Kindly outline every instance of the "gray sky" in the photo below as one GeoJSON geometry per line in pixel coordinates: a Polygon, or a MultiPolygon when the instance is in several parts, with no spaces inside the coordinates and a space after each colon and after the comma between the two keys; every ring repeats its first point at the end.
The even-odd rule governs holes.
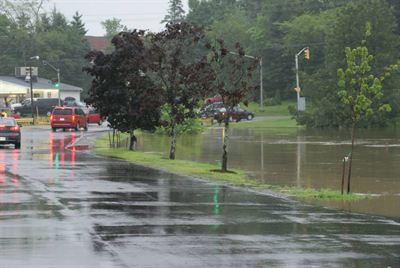
{"type": "MultiPolygon", "coordinates": [[[[168,0],[48,0],[45,6],[45,10],[51,10],[54,6],[70,20],[75,12],[77,11],[84,16],[82,18],[88,30],[88,35],[100,36],[104,35],[105,32],[100,23],[106,19],[110,19],[114,17],[122,20],[122,23],[130,29],[148,29],[152,31],[160,31],[163,27],[160,22],[166,14],[168,9],[168,0]]],[[[183,0],[184,7],[187,12],[187,0],[183,0]]]]}

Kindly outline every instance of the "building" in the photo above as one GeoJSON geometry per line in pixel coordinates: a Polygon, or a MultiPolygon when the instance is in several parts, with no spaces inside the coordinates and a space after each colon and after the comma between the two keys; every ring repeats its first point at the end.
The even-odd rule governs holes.
{"type": "MultiPolygon", "coordinates": [[[[16,72],[15,76],[0,76],[0,107],[7,107],[11,103],[16,102],[20,102],[25,99],[30,97],[30,86],[29,75],[27,76],[22,69],[30,69],[23,67],[21,68],[16,68],[16,72]]],[[[32,82],[33,94],[34,98],[58,98],[63,99],[66,97],[73,97],[78,100],[80,100],[80,95],[83,89],[79,87],[77,87],[63,83],[60,84],[60,88],[58,89],[53,86],[52,81],[47,79],[41,78],[37,76],[37,67],[32,73],[32,82]]]]}
{"type": "Polygon", "coordinates": [[[106,49],[109,44],[110,46],[110,43],[106,37],[96,36],[86,36],[86,38],[90,46],[91,50],[95,50],[105,52],[106,49]]]}

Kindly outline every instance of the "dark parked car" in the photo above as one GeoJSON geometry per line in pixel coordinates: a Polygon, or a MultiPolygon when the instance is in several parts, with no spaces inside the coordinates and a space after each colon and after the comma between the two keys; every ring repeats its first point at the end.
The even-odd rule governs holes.
{"type": "Polygon", "coordinates": [[[50,120],[51,127],[54,132],[58,129],[62,129],[64,130],[74,128],[77,132],[82,126],[86,132],[88,128],[87,116],[81,108],[77,107],[56,107],[53,111],[51,115],[50,120]]]}
{"type": "Polygon", "coordinates": [[[224,108],[222,108],[215,114],[214,119],[218,121],[218,123],[222,123],[229,115],[229,120],[238,122],[244,119],[248,120],[252,120],[254,118],[255,114],[252,112],[243,109],[238,106],[236,106],[229,112],[224,108]]]}
{"type": "MultiPolygon", "coordinates": [[[[47,116],[53,111],[54,107],[58,106],[59,104],[59,99],[57,98],[41,98],[33,101],[34,108],[33,110],[35,115],[43,116],[47,116]]],[[[30,102],[29,102],[19,107],[15,107],[14,112],[22,116],[27,116],[31,115],[32,111],[30,102]]],[[[61,104],[62,106],[62,102],[61,100],[61,104]]]]}
{"type": "Polygon", "coordinates": [[[14,144],[14,145],[16,149],[20,149],[21,145],[21,135],[20,128],[17,123],[15,119],[10,117],[6,118],[4,117],[0,117],[0,144],[14,144]]]}
{"type": "Polygon", "coordinates": [[[209,104],[205,106],[201,109],[199,113],[202,118],[214,117],[218,112],[220,109],[224,107],[224,106],[223,102],[216,102],[209,104]]]}

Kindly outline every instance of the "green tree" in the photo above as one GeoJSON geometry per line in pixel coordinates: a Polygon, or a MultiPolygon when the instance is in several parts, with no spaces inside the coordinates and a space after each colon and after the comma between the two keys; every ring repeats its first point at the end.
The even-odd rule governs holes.
{"type": "Polygon", "coordinates": [[[161,22],[162,23],[179,23],[183,21],[185,17],[185,12],[183,8],[182,0],[169,0],[169,6],[168,13],[161,22]]]}
{"type": "Polygon", "coordinates": [[[350,189],[355,136],[356,136],[355,131],[357,124],[363,117],[369,117],[376,113],[381,113],[390,112],[391,108],[390,105],[382,103],[382,96],[383,98],[381,79],[375,77],[372,71],[372,66],[373,56],[369,54],[367,47],[363,46],[360,46],[354,49],[346,48],[346,69],[338,69],[339,83],[338,81],[339,90],[338,94],[345,110],[345,115],[350,119],[351,125],[351,149],[349,158],[348,173],[348,182],[347,193],[349,193],[350,189]]]}
{"type": "MultiPolygon", "coordinates": [[[[45,21],[47,26],[39,28],[47,30],[35,32],[34,39],[36,40],[33,42],[35,55],[40,55],[40,57],[60,69],[61,81],[84,88],[86,93],[90,82],[90,78],[86,74],[82,72],[82,67],[86,65],[84,57],[90,50],[90,48],[84,33],[86,31],[83,24],[76,21],[75,19],[70,23],[65,17],[65,16],[55,10],[53,10],[45,21]]],[[[40,71],[41,76],[50,79],[56,77],[56,73],[50,68],[42,65],[40,71]]]]}
{"type": "Polygon", "coordinates": [[[215,21],[222,20],[225,11],[236,6],[235,1],[230,1],[224,0],[226,1],[216,0],[205,1],[199,0],[189,0],[188,5],[189,3],[189,12],[186,17],[186,22],[196,25],[201,25],[206,28],[211,25],[215,21]]]}
{"type": "MultiPolygon", "coordinates": [[[[306,73],[301,73],[304,91],[303,92],[308,100],[307,111],[298,117],[299,123],[312,127],[347,127],[352,124],[345,115],[339,105],[340,101],[336,89],[337,81],[331,74],[345,64],[345,56],[343,52],[347,46],[357,47],[360,40],[364,39],[364,31],[367,21],[371,26],[371,30],[374,34],[369,37],[365,44],[369,52],[374,55],[374,61],[371,62],[373,73],[377,75],[385,72],[385,67],[392,63],[400,55],[397,48],[400,43],[399,38],[395,33],[396,29],[396,21],[392,10],[386,1],[369,0],[365,1],[354,1],[341,7],[336,8],[313,15],[301,15],[289,23],[280,24],[286,31],[290,28],[286,36],[287,40],[302,41],[304,36],[316,41],[319,45],[311,46],[313,54],[311,62],[302,66],[306,73]],[[301,31],[295,24],[304,25],[305,31],[301,31]],[[297,37],[295,31],[300,31],[297,37]]],[[[382,114],[375,114],[370,117],[362,119],[357,126],[361,127],[384,126],[394,117],[398,114],[398,106],[399,98],[396,90],[400,79],[398,74],[394,74],[391,78],[383,81],[384,101],[390,103],[393,109],[391,113],[382,114]]]]}
{"type": "Polygon", "coordinates": [[[221,20],[217,20],[212,23],[207,34],[208,40],[215,40],[218,38],[224,39],[225,44],[229,49],[234,49],[237,42],[241,43],[245,48],[250,47],[251,43],[250,36],[248,30],[251,26],[249,21],[244,11],[238,8],[233,8],[225,12],[221,20]]]}
{"type": "Polygon", "coordinates": [[[111,43],[111,41],[115,35],[116,36],[119,33],[128,31],[128,28],[124,25],[122,24],[120,19],[114,18],[110,19],[108,19],[102,22],[101,21],[102,26],[105,30],[106,31],[105,36],[108,40],[110,43],[105,49],[107,53],[111,53],[114,48],[114,47],[111,43]]]}
{"type": "Polygon", "coordinates": [[[85,28],[85,24],[82,21],[82,15],[77,12],[76,12],[73,17],[73,19],[71,23],[71,26],[73,30],[74,31],[79,34],[79,35],[84,36],[86,35],[87,31],[85,28]]]}

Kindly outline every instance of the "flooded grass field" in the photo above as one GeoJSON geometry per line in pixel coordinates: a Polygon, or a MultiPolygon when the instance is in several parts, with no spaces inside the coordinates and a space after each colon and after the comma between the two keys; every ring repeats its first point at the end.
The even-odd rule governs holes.
{"type": "MultiPolygon", "coordinates": [[[[249,172],[257,179],[269,184],[322,188],[328,188],[340,190],[341,182],[343,158],[349,154],[350,148],[349,133],[345,131],[329,130],[300,130],[293,128],[270,128],[266,129],[232,129],[230,135],[229,159],[228,165],[233,168],[243,169],[249,172]]],[[[359,130],[353,160],[352,192],[375,194],[374,198],[355,202],[325,201],[317,201],[321,204],[350,211],[382,215],[393,217],[400,217],[400,132],[395,130],[359,130]]],[[[220,163],[222,152],[222,128],[217,127],[208,129],[202,134],[194,136],[182,136],[178,138],[177,158],[210,163],[220,163]]],[[[163,152],[167,157],[169,148],[169,138],[157,135],[144,134],[139,140],[139,150],[150,152],[163,152]]]]}

